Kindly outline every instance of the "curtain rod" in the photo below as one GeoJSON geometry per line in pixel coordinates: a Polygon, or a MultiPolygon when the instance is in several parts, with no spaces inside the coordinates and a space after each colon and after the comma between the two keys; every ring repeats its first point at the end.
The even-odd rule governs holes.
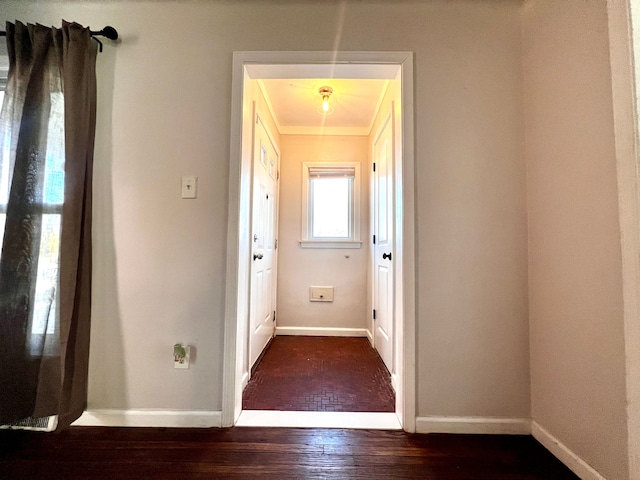
{"type": "MultiPolygon", "coordinates": [[[[90,35],[99,43],[100,47],[100,51],[102,51],[102,42],[94,37],[101,36],[108,38],[106,39],[114,40],[118,40],[118,34],[117,30],[113,27],[109,26],[105,26],[102,30],[98,31],[90,31],[90,35]]],[[[6,31],[0,31],[0,37],[6,36],[6,31]]]]}

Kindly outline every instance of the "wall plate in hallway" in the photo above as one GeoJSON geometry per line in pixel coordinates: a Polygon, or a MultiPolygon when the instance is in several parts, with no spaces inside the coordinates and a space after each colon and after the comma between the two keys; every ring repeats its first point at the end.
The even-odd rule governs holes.
{"type": "Polygon", "coordinates": [[[190,346],[186,345],[182,345],[185,351],[185,353],[184,357],[179,358],[174,355],[174,368],[177,369],[189,369],[190,361],[190,346]]]}

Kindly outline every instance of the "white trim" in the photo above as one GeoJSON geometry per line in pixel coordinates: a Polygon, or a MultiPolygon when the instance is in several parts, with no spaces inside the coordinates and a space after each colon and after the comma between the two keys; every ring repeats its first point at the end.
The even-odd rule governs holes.
{"type": "Polygon", "coordinates": [[[301,248],[332,249],[359,249],[362,245],[362,241],[341,241],[329,240],[325,241],[315,240],[300,240],[299,244],[301,248]]]}
{"type": "Polygon", "coordinates": [[[583,480],[607,480],[577,455],[535,421],[532,421],[531,430],[532,436],[557,458],[583,480]]]}
{"type": "Polygon", "coordinates": [[[428,416],[416,418],[416,433],[438,433],[461,434],[488,434],[511,435],[529,435],[531,432],[531,420],[522,418],[482,417],[451,417],[428,416]]]}
{"type": "Polygon", "coordinates": [[[394,391],[395,392],[397,392],[398,384],[398,377],[397,373],[393,372],[392,374],[391,372],[391,384],[394,391]]]}
{"type": "Polygon", "coordinates": [[[401,61],[380,63],[380,56],[378,52],[354,52],[348,53],[336,52],[339,58],[327,57],[325,52],[241,52],[251,55],[257,55],[261,58],[253,62],[245,62],[247,71],[251,79],[288,79],[292,78],[301,79],[328,79],[332,78],[347,79],[372,79],[370,78],[392,80],[397,76],[401,61]],[[351,56],[358,55],[351,61],[339,61],[347,55],[351,56]],[[362,61],[365,57],[369,58],[369,63],[362,61]],[[284,53],[286,60],[282,59],[284,53]],[[332,60],[336,60],[335,64],[332,60]]]}
{"type": "Polygon", "coordinates": [[[230,136],[226,285],[225,301],[222,418],[222,426],[233,426],[241,411],[242,391],[241,387],[243,338],[244,316],[247,290],[244,280],[247,254],[245,240],[241,235],[249,227],[242,208],[241,186],[247,166],[242,157],[242,143],[244,76],[246,71],[263,68],[272,69],[287,67],[291,70],[305,66],[328,66],[334,70],[343,65],[348,65],[369,78],[373,77],[372,72],[383,71],[390,73],[386,78],[393,79],[400,71],[402,97],[400,106],[402,131],[402,162],[403,186],[401,215],[403,255],[399,260],[402,264],[401,280],[403,284],[401,304],[402,315],[399,321],[403,323],[403,372],[399,382],[398,400],[402,405],[395,410],[400,414],[403,428],[409,432],[415,431],[416,391],[416,328],[415,213],[415,178],[413,66],[413,52],[338,52],[334,51],[314,52],[275,52],[233,52],[230,136]],[[239,278],[239,272],[242,272],[243,284],[239,278]]]}
{"type": "Polygon", "coordinates": [[[242,213],[241,189],[242,183],[242,150],[243,110],[244,62],[242,58],[234,54],[232,67],[231,128],[228,205],[226,267],[225,284],[225,304],[222,401],[222,425],[226,427],[233,426],[241,410],[242,400],[242,387],[243,350],[239,344],[242,330],[240,326],[247,318],[240,318],[240,305],[245,302],[240,288],[239,273],[241,254],[249,255],[241,241],[240,232],[244,230],[242,213]]]}
{"type": "Polygon", "coordinates": [[[218,428],[222,427],[222,411],[193,411],[171,410],[133,410],[99,409],[85,411],[82,416],[71,425],[76,426],[138,427],[159,427],[218,428]]]}
{"type": "Polygon", "coordinates": [[[367,337],[367,329],[363,328],[341,328],[319,327],[296,327],[276,326],[276,335],[307,336],[328,336],[351,337],[367,337]]]}
{"type": "Polygon", "coordinates": [[[400,104],[401,118],[400,130],[402,134],[402,162],[396,162],[396,169],[401,168],[402,176],[402,200],[400,206],[396,200],[396,212],[400,211],[401,228],[394,230],[395,242],[400,241],[402,248],[396,248],[396,258],[395,265],[400,274],[396,276],[396,293],[399,283],[402,288],[400,302],[401,315],[396,314],[396,333],[402,329],[402,351],[398,353],[402,357],[399,388],[396,397],[401,405],[397,405],[396,411],[400,413],[403,429],[408,432],[415,432],[417,394],[416,349],[417,338],[416,311],[416,262],[416,233],[415,166],[414,113],[413,54],[408,53],[402,61],[400,70],[401,84],[401,100],[400,104]]]}
{"type": "Polygon", "coordinates": [[[332,127],[320,126],[316,127],[308,126],[279,126],[280,133],[284,135],[328,135],[351,136],[368,136],[369,131],[369,127],[332,127]]]}
{"type": "MultiPolygon", "coordinates": [[[[619,217],[621,234],[623,313],[624,317],[626,374],[628,457],[629,480],[640,480],[640,263],[638,241],[640,237],[640,186],[638,158],[638,126],[636,102],[636,83],[634,61],[632,14],[640,15],[640,11],[632,12],[629,1],[609,0],[607,4],[608,13],[610,60],[612,76],[612,91],[618,190],[619,217]]],[[[636,20],[636,25],[640,25],[640,21],[636,20]]]]}
{"type": "Polygon", "coordinates": [[[333,428],[368,429],[401,430],[400,423],[395,413],[367,412],[317,412],[283,411],[243,410],[235,426],[242,427],[252,426],[269,427],[278,427],[297,428],[301,427],[312,428],[333,428]]]}

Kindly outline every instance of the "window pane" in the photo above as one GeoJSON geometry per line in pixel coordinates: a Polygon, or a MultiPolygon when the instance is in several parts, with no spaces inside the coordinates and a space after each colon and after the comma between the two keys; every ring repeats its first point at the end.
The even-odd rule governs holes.
{"type": "Polygon", "coordinates": [[[64,200],[64,164],[65,160],[64,129],[64,99],[62,93],[56,92],[51,94],[51,108],[49,122],[44,182],[44,204],[62,204],[64,200]]]}
{"type": "Polygon", "coordinates": [[[0,251],[1,251],[3,243],[4,237],[4,231],[6,220],[6,214],[1,212],[0,217],[0,251]]]}
{"type": "Polygon", "coordinates": [[[339,238],[346,239],[350,238],[349,220],[350,216],[350,191],[352,183],[352,178],[316,178],[311,179],[312,205],[312,236],[315,238],[339,238]]]}
{"type": "Polygon", "coordinates": [[[57,294],[60,230],[60,214],[44,214],[42,221],[42,228],[35,296],[34,312],[32,330],[33,334],[53,333],[55,329],[56,307],[55,299],[57,294]]]}
{"type": "MultiPolygon", "coordinates": [[[[9,184],[9,170],[10,140],[10,133],[7,128],[4,138],[0,138],[0,155],[2,155],[2,159],[0,159],[0,205],[6,208],[6,205],[8,200],[9,184]]],[[[4,99],[4,91],[0,91],[0,98],[4,99]]],[[[4,223],[3,225],[3,232],[4,230],[4,223]]]]}
{"type": "MultiPolygon", "coordinates": [[[[59,255],[61,215],[50,211],[43,215],[40,247],[36,285],[32,330],[33,334],[53,334],[56,328],[57,310],[59,255]]],[[[44,176],[44,185],[43,200],[45,204],[54,205],[61,205],[64,200],[64,163],[65,159],[64,144],[64,99],[61,92],[53,92],[50,97],[51,106],[48,129],[46,158],[44,176]]]]}

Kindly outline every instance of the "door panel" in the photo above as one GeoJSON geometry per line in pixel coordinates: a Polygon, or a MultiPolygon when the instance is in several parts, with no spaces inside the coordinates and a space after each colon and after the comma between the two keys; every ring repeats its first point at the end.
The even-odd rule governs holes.
{"type": "Polygon", "coordinates": [[[394,293],[393,260],[393,158],[392,131],[393,127],[391,116],[389,116],[374,144],[373,152],[375,165],[374,178],[374,196],[373,200],[375,245],[373,249],[374,261],[374,274],[373,303],[376,313],[374,321],[374,345],[390,372],[394,373],[393,356],[394,341],[393,336],[394,329],[393,304],[394,293]]]}
{"type": "Polygon", "coordinates": [[[249,370],[253,365],[274,333],[274,319],[275,303],[274,286],[275,278],[274,271],[275,267],[276,195],[276,176],[272,174],[275,166],[279,165],[278,154],[261,120],[256,116],[254,144],[253,175],[252,247],[251,258],[251,304],[250,309],[249,370]]]}

